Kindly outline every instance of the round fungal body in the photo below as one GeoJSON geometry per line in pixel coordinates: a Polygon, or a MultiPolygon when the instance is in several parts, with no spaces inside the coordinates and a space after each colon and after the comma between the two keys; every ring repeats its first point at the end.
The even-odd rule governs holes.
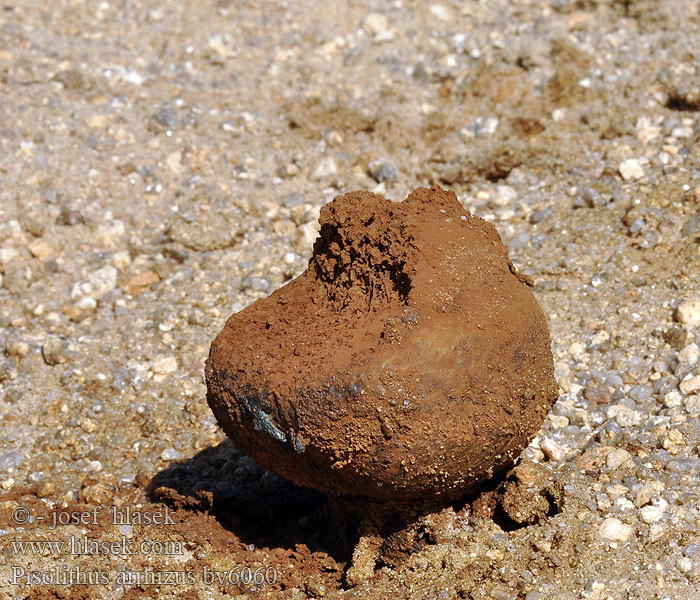
{"type": "Polygon", "coordinates": [[[557,396],[549,334],[544,316],[524,277],[515,270],[494,226],[464,211],[453,193],[437,188],[419,188],[398,204],[368,192],[354,192],[336,199],[321,209],[320,233],[307,269],[301,276],[231,317],[212,345],[206,369],[209,403],[223,429],[243,452],[291,481],[338,496],[358,496],[389,505],[447,500],[463,495],[470,487],[511,465],[538,430],[557,396]]]}

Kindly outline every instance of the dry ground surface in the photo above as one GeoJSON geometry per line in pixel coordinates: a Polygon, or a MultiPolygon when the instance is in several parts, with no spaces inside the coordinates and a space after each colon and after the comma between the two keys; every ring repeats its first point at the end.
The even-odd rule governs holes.
{"type": "Polygon", "coordinates": [[[700,192],[700,8],[698,0],[397,0],[393,2],[69,0],[41,2],[4,0],[0,8],[0,599],[276,598],[663,599],[700,598],[700,358],[700,192]],[[347,581],[348,552],[331,552],[327,499],[268,473],[225,440],[204,400],[203,365],[211,341],[228,316],[298,275],[307,266],[321,205],[345,191],[367,188],[397,200],[420,184],[453,188],[466,209],[495,223],[517,266],[536,282],[533,289],[548,318],[561,396],[516,471],[446,509],[423,517],[407,556],[385,552],[373,575],[354,586],[347,581]],[[58,541],[44,548],[15,542],[58,541]]]}

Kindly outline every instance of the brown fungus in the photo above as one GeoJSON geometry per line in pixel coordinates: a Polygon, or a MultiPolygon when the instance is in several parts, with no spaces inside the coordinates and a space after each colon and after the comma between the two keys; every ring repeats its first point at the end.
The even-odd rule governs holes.
{"type": "Polygon", "coordinates": [[[494,226],[464,211],[453,192],[420,187],[398,204],[370,192],[353,192],[337,198],[321,209],[320,230],[307,270],[293,281],[231,317],[213,343],[206,367],[208,401],[221,426],[243,452],[296,484],[313,487],[336,497],[364,499],[396,511],[402,506],[435,504],[459,497],[481,481],[510,466],[538,430],[557,396],[549,334],[543,313],[528,286],[528,280],[516,271],[494,226]]]}

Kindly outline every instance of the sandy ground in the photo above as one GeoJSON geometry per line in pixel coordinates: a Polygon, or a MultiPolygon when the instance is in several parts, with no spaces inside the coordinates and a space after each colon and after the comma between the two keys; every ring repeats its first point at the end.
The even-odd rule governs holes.
{"type": "Polygon", "coordinates": [[[694,599],[700,597],[700,348],[700,7],[697,0],[562,0],[394,2],[73,1],[4,3],[0,11],[0,598],[295,598],[694,599]],[[354,555],[363,577],[347,578],[352,552],[334,548],[328,500],[315,492],[294,487],[238,452],[220,431],[205,401],[203,367],[209,345],[229,315],[284,284],[306,268],[322,204],[347,191],[366,188],[398,201],[420,184],[454,189],[464,207],[496,225],[518,268],[532,279],[551,330],[560,398],[515,470],[444,510],[423,516],[415,528],[387,533],[379,562],[358,546],[354,555]]]}

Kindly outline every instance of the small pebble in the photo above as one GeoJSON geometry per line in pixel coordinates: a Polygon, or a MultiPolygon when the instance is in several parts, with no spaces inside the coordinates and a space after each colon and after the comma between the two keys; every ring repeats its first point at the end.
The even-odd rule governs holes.
{"type": "Polygon", "coordinates": [[[148,270],[130,277],[122,286],[122,288],[128,295],[137,296],[146,291],[155,283],[159,281],[158,275],[152,271],[148,270]]]}
{"type": "Polygon", "coordinates": [[[376,42],[391,40],[393,36],[389,26],[388,18],[384,15],[379,13],[371,13],[366,16],[363,22],[363,26],[366,32],[373,37],[376,42]]]}
{"type": "Polygon", "coordinates": [[[81,494],[82,498],[87,504],[95,506],[108,504],[114,496],[114,491],[109,487],[102,483],[98,483],[91,485],[82,490],[81,494]]]}
{"type": "Polygon", "coordinates": [[[100,461],[96,460],[91,460],[88,464],[86,471],[91,472],[98,472],[102,471],[102,465],[100,461]]]}
{"type": "Polygon", "coordinates": [[[51,336],[46,339],[42,346],[42,354],[46,364],[52,366],[67,362],[71,357],[71,350],[68,341],[57,336],[51,336]]]}
{"type": "Polygon", "coordinates": [[[46,261],[50,259],[53,255],[53,250],[47,243],[42,240],[37,240],[28,246],[30,253],[36,258],[42,261],[46,261]]]}
{"type": "Polygon", "coordinates": [[[446,22],[450,20],[450,14],[448,10],[444,5],[440,4],[434,4],[429,7],[430,13],[440,20],[446,22]]]}
{"type": "Polygon", "coordinates": [[[5,472],[10,473],[21,466],[24,462],[24,457],[18,452],[14,450],[9,450],[0,456],[0,472],[5,472]]]}
{"type": "Polygon", "coordinates": [[[540,447],[545,455],[548,459],[556,462],[560,462],[564,457],[564,451],[560,444],[548,437],[544,437],[540,442],[540,447]]]}
{"type": "Polygon", "coordinates": [[[16,335],[12,335],[8,337],[5,346],[5,351],[8,356],[14,356],[18,358],[22,358],[28,355],[30,351],[30,345],[22,338],[16,335]]]}
{"type": "Polygon", "coordinates": [[[630,452],[620,448],[615,448],[609,452],[606,457],[606,463],[607,467],[614,470],[621,466],[631,458],[630,452]]]}
{"type": "Polygon", "coordinates": [[[513,187],[506,185],[497,186],[494,194],[489,199],[489,204],[493,207],[501,208],[512,205],[517,198],[517,192],[513,187]]]}
{"type": "Polygon", "coordinates": [[[118,271],[113,265],[108,265],[90,274],[85,280],[77,283],[71,288],[71,299],[77,299],[84,296],[90,296],[99,298],[115,288],[117,284],[118,271]]]}
{"type": "Polygon", "coordinates": [[[697,344],[693,343],[684,347],[678,354],[678,358],[679,362],[686,364],[692,365],[696,365],[700,358],[700,348],[697,344]]]}
{"type": "Polygon", "coordinates": [[[9,247],[7,248],[0,248],[0,266],[6,267],[14,260],[19,256],[19,252],[14,248],[9,247]]]}
{"type": "Polygon", "coordinates": [[[676,565],[679,571],[683,573],[689,573],[692,569],[692,560],[687,557],[682,557],[677,560],[676,565]]]}
{"type": "Polygon", "coordinates": [[[664,334],[664,341],[670,345],[673,349],[680,350],[685,346],[688,335],[688,333],[681,327],[675,326],[667,330],[664,334]]]}
{"type": "Polygon", "coordinates": [[[644,170],[640,163],[637,159],[631,158],[620,163],[619,168],[620,174],[625,181],[634,180],[644,177],[644,170]]]}
{"type": "Polygon", "coordinates": [[[625,542],[630,538],[633,532],[633,527],[624,523],[615,517],[609,517],[604,519],[599,529],[599,534],[602,538],[613,541],[625,542]]]}
{"type": "Polygon", "coordinates": [[[586,355],[585,347],[579,342],[574,342],[569,346],[568,351],[569,355],[575,359],[575,360],[580,361],[584,360],[586,355]]]}
{"type": "Polygon", "coordinates": [[[165,107],[153,115],[153,117],[158,124],[164,127],[168,128],[172,128],[176,126],[178,122],[178,118],[177,113],[172,107],[165,107]]]}
{"type": "Polygon", "coordinates": [[[297,228],[297,245],[300,253],[305,254],[310,250],[318,234],[319,228],[317,223],[304,223],[297,228]]]}
{"type": "Polygon", "coordinates": [[[333,176],[338,173],[338,168],[336,162],[332,156],[326,156],[319,161],[313,171],[311,177],[312,180],[322,180],[333,176]]]}
{"type": "Polygon", "coordinates": [[[667,506],[667,502],[662,499],[658,502],[651,505],[643,506],[640,510],[640,517],[643,522],[649,524],[654,523],[661,519],[667,506]]]}
{"type": "Polygon", "coordinates": [[[649,503],[652,499],[655,492],[653,487],[650,485],[641,485],[637,490],[634,499],[634,505],[639,508],[644,506],[649,503]]]}
{"type": "Polygon", "coordinates": [[[685,380],[680,383],[679,388],[682,393],[686,395],[691,395],[700,390],[700,375],[695,375],[685,380]]]}
{"type": "Polygon", "coordinates": [[[681,302],[677,307],[676,314],[677,319],[680,323],[690,327],[700,327],[700,298],[696,297],[691,297],[681,302]]]}
{"type": "Polygon", "coordinates": [[[90,296],[85,297],[81,298],[75,303],[75,307],[82,311],[90,311],[94,310],[97,306],[97,302],[94,298],[90,296]]]}
{"type": "Polygon", "coordinates": [[[683,398],[681,394],[678,390],[673,390],[664,395],[663,402],[666,407],[670,408],[674,408],[679,406],[683,403],[683,398]]]}
{"type": "Polygon", "coordinates": [[[173,373],[178,370],[178,365],[177,360],[174,356],[168,355],[162,355],[155,358],[152,363],[152,368],[153,372],[160,374],[169,374],[173,373]]]}
{"type": "Polygon", "coordinates": [[[379,183],[396,181],[398,173],[397,169],[393,163],[385,159],[378,159],[370,162],[368,166],[368,172],[373,179],[379,183]]]}
{"type": "Polygon", "coordinates": [[[272,286],[269,280],[263,277],[257,276],[252,277],[248,277],[242,280],[241,286],[245,289],[248,289],[268,293],[272,286]]]}
{"type": "Polygon", "coordinates": [[[105,246],[113,246],[119,243],[126,233],[126,227],[123,221],[116,219],[105,224],[99,227],[95,234],[95,240],[99,243],[105,246]]]}
{"type": "Polygon", "coordinates": [[[639,424],[642,422],[642,413],[638,411],[631,409],[623,405],[613,407],[617,409],[614,415],[615,420],[618,425],[623,428],[629,428],[639,424]]]}
{"type": "Polygon", "coordinates": [[[182,454],[174,448],[167,448],[162,451],[161,455],[161,459],[165,461],[169,461],[178,460],[182,458],[182,454]]]}
{"type": "Polygon", "coordinates": [[[694,417],[700,416],[700,396],[694,395],[685,399],[684,404],[685,409],[688,414],[694,417]]]}
{"type": "Polygon", "coordinates": [[[692,236],[700,232],[700,214],[696,214],[688,219],[684,224],[681,230],[682,235],[687,237],[692,236]]]}

